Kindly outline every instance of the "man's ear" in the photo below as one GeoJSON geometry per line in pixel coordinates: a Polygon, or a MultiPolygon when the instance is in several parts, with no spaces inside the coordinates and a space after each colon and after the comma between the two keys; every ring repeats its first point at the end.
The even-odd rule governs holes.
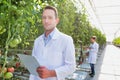
{"type": "Polygon", "coordinates": [[[59,22],[59,18],[56,18],[56,24],[60,23],[59,22]]]}

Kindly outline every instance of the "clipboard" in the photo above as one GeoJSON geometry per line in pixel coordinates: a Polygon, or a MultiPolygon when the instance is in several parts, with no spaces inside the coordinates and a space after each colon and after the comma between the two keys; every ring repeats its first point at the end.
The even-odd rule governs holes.
{"type": "Polygon", "coordinates": [[[36,70],[40,65],[34,56],[27,55],[21,54],[17,54],[17,55],[20,59],[20,60],[28,70],[30,73],[31,74],[37,76],[38,76],[38,74],[36,70]]]}

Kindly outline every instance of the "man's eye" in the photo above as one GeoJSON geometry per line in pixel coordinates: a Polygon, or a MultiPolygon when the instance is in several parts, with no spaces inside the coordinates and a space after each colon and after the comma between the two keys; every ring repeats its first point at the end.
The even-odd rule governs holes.
{"type": "Polygon", "coordinates": [[[42,19],[52,19],[52,17],[48,16],[50,17],[47,17],[43,16],[42,19]]]}
{"type": "Polygon", "coordinates": [[[46,19],[47,18],[43,16],[42,19],[46,19]]]}
{"type": "Polygon", "coordinates": [[[52,19],[52,17],[47,17],[50,19],[52,19]]]}

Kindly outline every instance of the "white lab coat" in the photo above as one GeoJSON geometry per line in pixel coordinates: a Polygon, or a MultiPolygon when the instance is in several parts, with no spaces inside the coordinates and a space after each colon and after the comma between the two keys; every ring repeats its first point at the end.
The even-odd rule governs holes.
{"type": "Polygon", "coordinates": [[[98,51],[99,47],[99,45],[95,42],[89,46],[90,49],[89,50],[88,63],[96,64],[97,56],[98,51]]]}
{"type": "Polygon", "coordinates": [[[76,67],[75,58],[75,51],[73,41],[71,37],[60,32],[55,28],[55,31],[52,38],[47,44],[48,45],[44,46],[44,42],[43,35],[42,35],[35,40],[34,45],[33,51],[32,54],[36,58],[40,65],[44,66],[51,70],[55,70],[57,77],[53,77],[45,79],[41,79],[40,77],[32,75],[30,75],[30,79],[28,80],[64,80],[64,78],[75,71],[75,65],[76,67]]]}

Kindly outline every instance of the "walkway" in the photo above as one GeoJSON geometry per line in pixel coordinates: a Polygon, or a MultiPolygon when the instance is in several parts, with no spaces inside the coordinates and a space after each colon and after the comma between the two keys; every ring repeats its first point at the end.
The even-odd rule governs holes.
{"type": "Polygon", "coordinates": [[[85,80],[120,80],[120,48],[118,48],[112,45],[107,45],[105,50],[100,57],[99,59],[98,57],[98,61],[96,65],[96,75],[92,78],[89,77],[85,80]]]}

